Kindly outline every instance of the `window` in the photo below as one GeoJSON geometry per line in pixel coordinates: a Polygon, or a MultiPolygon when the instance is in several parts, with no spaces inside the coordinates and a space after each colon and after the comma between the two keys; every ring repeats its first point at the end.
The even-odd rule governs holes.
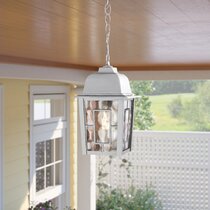
{"type": "Polygon", "coordinates": [[[3,173],[2,175],[3,171],[3,160],[2,162],[3,154],[3,127],[2,129],[3,121],[3,88],[0,84],[0,209],[3,209],[3,199],[2,201],[3,196],[2,192],[3,188],[2,190],[3,182],[3,173]]]}
{"type": "Polygon", "coordinates": [[[65,190],[67,175],[66,162],[68,150],[67,142],[68,132],[67,124],[68,120],[68,98],[67,94],[68,92],[67,88],[58,86],[31,86],[31,103],[30,107],[31,109],[30,114],[31,120],[31,132],[30,155],[30,182],[31,186],[30,193],[30,201],[34,204],[57,198],[66,192],[66,188],[65,190]]]}

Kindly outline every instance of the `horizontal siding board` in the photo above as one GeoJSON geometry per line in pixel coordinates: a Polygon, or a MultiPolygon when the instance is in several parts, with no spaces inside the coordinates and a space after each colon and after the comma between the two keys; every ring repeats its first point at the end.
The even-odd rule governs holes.
{"type": "Polygon", "coordinates": [[[23,170],[23,171],[13,174],[9,176],[5,177],[5,185],[4,187],[6,191],[12,190],[14,188],[22,187],[23,185],[27,185],[29,181],[28,178],[29,180],[28,175],[29,177],[29,171],[27,170],[23,170]]]}
{"type": "Polygon", "coordinates": [[[9,162],[6,164],[5,165],[4,175],[5,177],[10,175],[20,173],[25,170],[28,170],[29,168],[29,162],[28,158],[21,158],[23,159],[14,160],[16,161],[9,162]]]}
{"type": "Polygon", "coordinates": [[[7,96],[10,94],[5,93],[5,107],[7,107],[9,109],[16,106],[24,106],[28,104],[29,96],[28,97],[28,92],[26,92],[26,89],[24,92],[20,93],[18,89],[13,89],[15,90],[12,91],[16,90],[15,94],[12,94],[12,98],[11,96],[7,96]]]}
{"type": "Polygon", "coordinates": [[[6,205],[11,202],[11,198],[15,198],[14,199],[21,195],[23,195],[20,197],[26,197],[24,196],[28,195],[28,184],[26,183],[25,185],[17,186],[18,187],[13,187],[13,189],[6,191],[5,192],[5,203],[6,205]]]}
{"type": "Polygon", "coordinates": [[[27,144],[23,145],[20,145],[19,147],[19,145],[15,147],[12,147],[8,149],[6,147],[5,152],[5,163],[9,162],[14,161],[25,158],[28,158],[29,154],[29,149],[27,144]]]}
{"type": "Polygon", "coordinates": [[[5,209],[12,210],[27,210],[28,204],[29,206],[28,197],[28,185],[23,185],[20,187],[14,188],[11,190],[5,191],[5,209]]]}
{"type": "Polygon", "coordinates": [[[15,103],[15,106],[9,108],[7,107],[5,111],[5,120],[8,121],[10,120],[11,121],[15,119],[18,119],[29,118],[29,109],[28,104],[18,106],[15,103]]]}
{"type": "Polygon", "coordinates": [[[27,145],[29,142],[28,137],[29,139],[29,133],[27,132],[18,132],[14,134],[12,133],[10,133],[6,135],[5,136],[6,141],[4,142],[5,148],[10,149],[8,148],[15,147],[23,145],[27,145]]]}
{"type": "MultiPolygon", "coordinates": [[[[26,132],[27,134],[29,130],[28,123],[29,123],[27,118],[21,120],[5,121],[5,125],[4,127],[6,136],[8,134],[14,133],[13,134],[21,132],[26,132]]],[[[17,137],[18,139],[18,136],[17,137]]]]}
{"type": "Polygon", "coordinates": [[[5,210],[27,210],[29,205],[28,196],[26,196],[22,202],[22,197],[18,198],[17,200],[10,203],[5,207],[5,210]]]}

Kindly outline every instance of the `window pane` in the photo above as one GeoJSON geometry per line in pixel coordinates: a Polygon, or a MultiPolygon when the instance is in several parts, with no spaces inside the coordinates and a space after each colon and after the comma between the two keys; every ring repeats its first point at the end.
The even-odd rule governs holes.
{"type": "Polygon", "coordinates": [[[89,125],[93,125],[94,123],[93,114],[93,110],[97,110],[98,108],[98,106],[99,102],[97,101],[85,101],[86,117],[86,124],[89,125]]]}
{"type": "Polygon", "coordinates": [[[44,142],[40,142],[36,144],[36,168],[43,166],[45,161],[44,160],[44,156],[45,146],[44,142]]]}
{"type": "Polygon", "coordinates": [[[64,106],[65,108],[64,104],[65,102],[64,98],[60,98],[62,99],[55,99],[51,100],[51,106],[52,108],[51,117],[59,117],[64,116],[64,106]]]}
{"type": "Polygon", "coordinates": [[[119,129],[115,126],[112,126],[112,131],[111,129],[112,133],[112,137],[111,150],[117,150],[117,129],[119,129]]]}
{"type": "Polygon", "coordinates": [[[39,100],[35,100],[34,103],[34,120],[38,120],[50,118],[51,108],[50,104],[50,100],[48,99],[37,99],[39,100]]]}
{"type": "Polygon", "coordinates": [[[55,139],[55,155],[56,153],[55,161],[62,160],[63,158],[62,159],[63,152],[62,154],[62,149],[63,145],[62,147],[63,141],[61,138],[57,138],[59,139],[55,139]]]}
{"type": "Polygon", "coordinates": [[[131,129],[132,125],[132,115],[133,107],[132,109],[133,104],[133,100],[127,100],[124,104],[124,136],[123,140],[124,140],[123,150],[125,150],[129,148],[130,147],[130,143],[132,128],[131,129]]]}
{"type": "Polygon", "coordinates": [[[38,170],[36,173],[36,190],[37,192],[44,189],[44,169],[40,169],[42,170],[38,170]]]}
{"type": "Polygon", "coordinates": [[[54,166],[50,166],[46,168],[46,187],[54,186],[54,166]]]}
{"type": "Polygon", "coordinates": [[[60,97],[56,98],[55,96],[55,99],[48,98],[44,99],[35,99],[34,102],[34,120],[43,120],[52,118],[57,117],[63,117],[65,113],[64,110],[65,109],[64,107],[65,99],[60,97]]]}
{"type": "Polygon", "coordinates": [[[55,175],[56,173],[55,184],[57,185],[61,185],[62,184],[63,172],[63,164],[61,163],[59,163],[55,165],[55,175]]]}
{"type": "Polygon", "coordinates": [[[94,127],[93,126],[89,126],[88,128],[87,126],[87,141],[90,142],[94,141],[94,127]]]}
{"type": "Polygon", "coordinates": [[[118,113],[118,102],[117,101],[113,101],[112,104],[111,108],[112,114],[112,122],[111,120],[112,125],[117,125],[117,123],[118,119],[117,121],[118,113]]]}
{"type": "Polygon", "coordinates": [[[54,140],[50,140],[46,141],[46,164],[50,164],[50,163],[54,162],[54,147],[53,143],[54,145],[54,140]]]}

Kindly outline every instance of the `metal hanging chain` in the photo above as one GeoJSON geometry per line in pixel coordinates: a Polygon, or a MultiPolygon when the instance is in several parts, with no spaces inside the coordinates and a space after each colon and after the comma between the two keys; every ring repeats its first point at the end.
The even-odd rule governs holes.
{"type": "Polygon", "coordinates": [[[111,24],[111,7],[110,0],[106,0],[106,3],[104,8],[105,16],[105,31],[106,39],[105,37],[106,47],[106,65],[109,66],[110,66],[110,50],[109,46],[110,40],[111,24]]]}

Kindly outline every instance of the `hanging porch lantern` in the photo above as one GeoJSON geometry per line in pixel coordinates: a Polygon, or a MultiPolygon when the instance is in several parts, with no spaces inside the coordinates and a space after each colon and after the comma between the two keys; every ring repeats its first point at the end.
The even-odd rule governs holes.
{"type": "Polygon", "coordinates": [[[97,154],[118,155],[131,150],[132,131],[133,123],[134,100],[134,96],[131,91],[129,80],[125,75],[118,73],[117,69],[110,65],[109,42],[110,32],[111,8],[109,0],[107,0],[105,7],[105,21],[106,25],[105,29],[106,33],[106,66],[99,68],[98,72],[89,76],[88,77],[85,82],[83,93],[78,96],[80,119],[80,125],[82,145],[82,154],[97,154]]]}

